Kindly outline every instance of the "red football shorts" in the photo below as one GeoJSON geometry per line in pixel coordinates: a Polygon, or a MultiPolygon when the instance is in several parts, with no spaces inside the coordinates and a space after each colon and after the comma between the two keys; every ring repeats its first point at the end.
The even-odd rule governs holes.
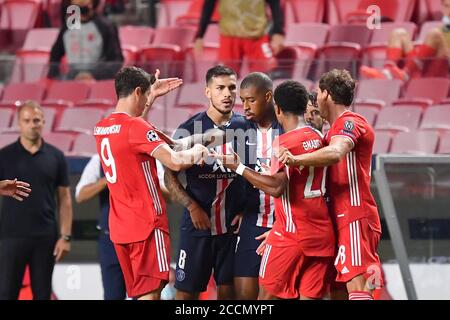
{"type": "Polygon", "coordinates": [[[273,55],[270,45],[268,35],[255,39],[242,38],[225,36],[221,35],[220,40],[219,61],[220,61],[238,73],[239,73],[243,57],[247,58],[249,72],[253,72],[257,71],[266,72],[276,67],[277,63],[273,55]]]}
{"type": "Polygon", "coordinates": [[[323,298],[329,291],[329,272],[332,267],[332,257],[313,257],[305,256],[299,246],[278,247],[271,244],[267,243],[261,262],[259,277],[259,283],[264,287],[267,292],[276,297],[286,299],[298,299],[299,295],[315,299],[323,298]]]}
{"type": "Polygon", "coordinates": [[[127,293],[129,297],[136,298],[151,292],[159,288],[162,282],[168,282],[169,278],[170,262],[170,247],[169,234],[158,229],[154,229],[146,240],[132,243],[122,244],[114,244],[117,255],[124,277],[127,293]]]}
{"type": "Polygon", "coordinates": [[[348,225],[338,230],[338,250],[335,262],[337,273],[336,281],[341,282],[347,282],[359,275],[363,275],[374,288],[383,286],[381,266],[379,257],[377,253],[377,249],[381,234],[370,226],[368,219],[364,218],[352,222],[348,225]]]}

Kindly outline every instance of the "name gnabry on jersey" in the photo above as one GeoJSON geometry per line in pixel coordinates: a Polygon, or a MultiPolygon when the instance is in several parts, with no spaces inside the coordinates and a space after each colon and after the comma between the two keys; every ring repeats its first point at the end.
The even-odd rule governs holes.
{"type": "Polygon", "coordinates": [[[94,135],[102,135],[117,134],[120,132],[121,126],[122,125],[111,125],[113,126],[103,127],[94,127],[94,135]]]}

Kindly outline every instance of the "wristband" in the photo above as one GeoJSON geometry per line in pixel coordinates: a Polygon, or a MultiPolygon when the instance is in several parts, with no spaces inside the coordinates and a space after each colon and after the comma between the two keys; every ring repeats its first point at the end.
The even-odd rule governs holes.
{"type": "Polygon", "coordinates": [[[244,171],[246,168],[246,166],[245,166],[241,163],[240,162],[236,170],[234,171],[238,174],[242,176],[244,171]]]}

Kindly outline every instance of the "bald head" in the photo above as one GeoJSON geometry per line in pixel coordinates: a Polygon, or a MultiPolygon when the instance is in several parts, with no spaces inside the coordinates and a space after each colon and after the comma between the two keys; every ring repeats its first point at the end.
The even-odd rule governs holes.
{"type": "Polygon", "coordinates": [[[259,72],[253,72],[246,76],[242,81],[240,87],[242,89],[246,89],[250,87],[254,87],[259,92],[263,92],[272,91],[273,89],[273,83],[269,76],[268,77],[265,73],[259,72]]]}

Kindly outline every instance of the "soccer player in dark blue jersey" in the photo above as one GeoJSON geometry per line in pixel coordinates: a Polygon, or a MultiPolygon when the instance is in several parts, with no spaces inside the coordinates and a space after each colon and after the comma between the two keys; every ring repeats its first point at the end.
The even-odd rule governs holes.
{"type": "MultiPolygon", "coordinates": [[[[165,178],[166,185],[173,199],[185,207],[182,218],[180,230],[180,243],[176,271],[176,281],[175,286],[177,290],[176,299],[198,299],[199,293],[205,291],[213,269],[218,299],[234,299],[233,275],[236,238],[232,224],[236,221],[236,216],[241,213],[245,207],[245,181],[239,176],[224,167],[221,162],[212,159],[202,166],[196,165],[185,171],[187,187],[185,190],[174,173],[166,169],[165,178]]],[[[180,125],[174,135],[174,139],[184,138],[191,135],[204,133],[211,129],[218,128],[232,133],[238,129],[246,131],[246,121],[244,117],[233,112],[237,90],[236,72],[224,66],[215,66],[207,71],[205,93],[209,100],[209,105],[207,111],[199,113],[180,125]]],[[[240,148],[236,138],[227,139],[220,143],[215,142],[214,150],[219,153],[227,154],[240,148]]]]}
{"type": "MultiPolygon", "coordinates": [[[[246,192],[247,204],[240,225],[235,255],[234,281],[237,300],[256,300],[259,292],[258,279],[261,257],[255,252],[262,240],[255,239],[269,230],[273,226],[274,218],[274,201],[273,197],[254,187],[247,181],[246,192]]],[[[249,73],[242,81],[239,93],[244,109],[248,127],[247,134],[249,140],[245,142],[248,149],[249,156],[246,165],[258,172],[263,172],[270,167],[270,161],[272,153],[272,141],[280,134],[282,129],[276,118],[273,103],[273,82],[266,74],[259,72],[249,73]]]]}

